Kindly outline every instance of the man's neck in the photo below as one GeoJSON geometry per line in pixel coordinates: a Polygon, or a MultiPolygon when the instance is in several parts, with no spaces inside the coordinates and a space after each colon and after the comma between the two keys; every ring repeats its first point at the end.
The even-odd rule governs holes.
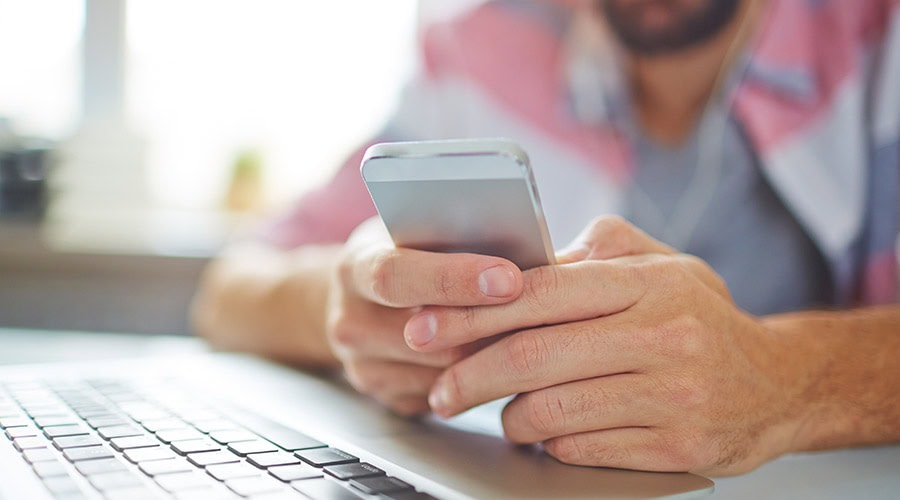
{"type": "Polygon", "coordinates": [[[675,53],[653,56],[632,56],[630,75],[634,108],[644,132],[657,141],[667,144],[679,144],[689,136],[718,82],[720,70],[732,62],[726,60],[735,45],[747,30],[742,28],[742,24],[753,22],[756,15],[752,7],[755,2],[744,0],[733,20],[715,37],[696,46],[675,53]]]}

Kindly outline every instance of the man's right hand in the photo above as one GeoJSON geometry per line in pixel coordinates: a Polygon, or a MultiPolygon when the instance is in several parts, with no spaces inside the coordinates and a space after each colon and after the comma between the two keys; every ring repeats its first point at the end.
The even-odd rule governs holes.
{"type": "Polygon", "coordinates": [[[523,282],[521,272],[514,264],[502,258],[471,254],[443,254],[394,247],[381,221],[374,217],[357,228],[346,243],[331,281],[326,320],[326,334],[331,348],[343,365],[349,382],[358,390],[373,397],[399,414],[412,415],[429,411],[427,397],[433,383],[444,368],[477,349],[476,345],[465,345],[442,351],[419,353],[409,348],[403,334],[405,324],[420,307],[429,305],[468,306],[500,304],[512,301],[522,293],[523,282]]]}

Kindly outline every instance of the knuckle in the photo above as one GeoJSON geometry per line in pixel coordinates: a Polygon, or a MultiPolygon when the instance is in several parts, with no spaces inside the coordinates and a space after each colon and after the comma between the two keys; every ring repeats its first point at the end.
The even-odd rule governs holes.
{"type": "Polygon", "coordinates": [[[449,303],[455,298],[458,293],[459,285],[456,279],[448,272],[443,269],[439,271],[437,283],[437,290],[436,290],[445,303],[449,303]]]}
{"type": "Polygon", "coordinates": [[[360,341],[360,333],[358,329],[354,327],[348,315],[342,313],[338,313],[329,319],[328,335],[332,344],[345,349],[351,349],[358,345],[360,341]]]}
{"type": "Polygon", "coordinates": [[[474,332],[478,331],[478,326],[477,311],[475,307],[464,307],[457,310],[457,319],[461,324],[465,332],[474,332]]]}
{"type": "Polygon", "coordinates": [[[526,331],[507,337],[506,346],[506,358],[509,366],[515,373],[528,374],[539,369],[547,362],[549,355],[549,350],[546,342],[540,334],[526,331]]]}
{"type": "Polygon", "coordinates": [[[553,306],[556,299],[563,289],[561,276],[557,273],[557,268],[553,266],[544,266],[532,269],[528,273],[528,277],[524,282],[524,290],[522,297],[526,302],[528,306],[536,310],[545,310],[553,306]]]}
{"type": "Polygon", "coordinates": [[[566,435],[545,441],[544,446],[545,450],[551,455],[564,463],[575,465],[585,464],[587,458],[583,444],[580,442],[581,438],[577,435],[566,435]]]}
{"type": "Polygon", "coordinates": [[[539,391],[526,394],[523,397],[523,402],[526,413],[526,420],[528,425],[540,434],[545,435],[552,435],[556,432],[565,427],[566,415],[563,401],[557,396],[551,395],[546,391],[539,391]]]}
{"type": "Polygon", "coordinates": [[[674,471],[689,471],[698,469],[701,465],[702,461],[698,448],[695,444],[695,440],[688,437],[680,433],[674,433],[660,440],[660,448],[658,452],[661,458],[668,468],[674,471]]]}
{"type": "Polygon", "coordinates": [[[704,386],[693,381],[686,377],[674,377],[663,384],[662,391],[665,398],[674,406],[680,408],[697,408],[702,409],[706,407],[710,400],[710,393],[704,386]]]}
{"type": "Polygon", "coordinates": [[[634,228],[629,222],[620,216],[616,215],[602,216],[594,220],[594,229],[592,233],[594,241],[594,245],[601,245],[608,248],[609,257],[615,257],[631,253],[633,245],[632,241],[634,238],[634,228]]]}
{"type": "Polygon", "coordinates": [[[613,234],[620,234],[631,230],[631,225],[626,219],[618,215],[605,215],[596,217],[591,224],[596,231],[596,232],[605,236],[613,234]]]}
{"type": "Polygon", "coordinates": [[[703,326],[698,318],[690,314],[681,314],[665,323],[660,329],[658,339],[660,345],[667,355],[681,359],[694,360],[702,357],[707,350],[703,335],[703,326]]]}

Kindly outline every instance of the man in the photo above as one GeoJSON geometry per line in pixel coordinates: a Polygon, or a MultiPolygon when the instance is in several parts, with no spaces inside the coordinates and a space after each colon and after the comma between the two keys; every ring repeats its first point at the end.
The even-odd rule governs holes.
{"type": "Polygon", "coordinates": [[[235,245],[210,268],[194,306],[197,329],[220,347],[247,350],[310,367],[342,366],[351,384],[403,415],[432,411],[444,417],[497,398],[516,395],[503,411],[504,433],[515,443],[542,443],[547,452],[567,463],[651,470],[741,474],[786,452],[897,441],[900,437],[900,335],[896,257],[900,120],[900,3],[894,1],[609,0],[589,2],[507,2],[487,4],[424,34],[424,73],[412,86],[382,139],[414,139],[503,135],[521,142],[532,158],[554,240],[567,241],[583,230],[559,256],[561,264],[522,272],[505,259],[476,255],[448,255],[393,248],[375,215],[358,175],[358,155],[325,188],[306,197],[294,212],[269,226],[256,241],[235,245]]]}

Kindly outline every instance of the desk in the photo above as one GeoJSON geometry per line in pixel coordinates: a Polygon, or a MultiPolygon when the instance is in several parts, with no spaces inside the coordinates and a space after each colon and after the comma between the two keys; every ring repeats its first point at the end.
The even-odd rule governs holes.
{"type": "MultiPolygon", "coordinates": [[[[763,466],[757,470],[740,477],[717,479],[713,499],[791,499],[804,498],[827,499],[900,499],[900,443],[898,445],[786,456],[763,466]]],[[[204,351],[207,347],[199,339],[183,337],[111,334],[81,334],[32,330],[0,329],[0,365],[9,364],[120,357],[133,357],[204,351]],[[37,344],[33,341],[38,335],[43,341],[37,344]]]]}

